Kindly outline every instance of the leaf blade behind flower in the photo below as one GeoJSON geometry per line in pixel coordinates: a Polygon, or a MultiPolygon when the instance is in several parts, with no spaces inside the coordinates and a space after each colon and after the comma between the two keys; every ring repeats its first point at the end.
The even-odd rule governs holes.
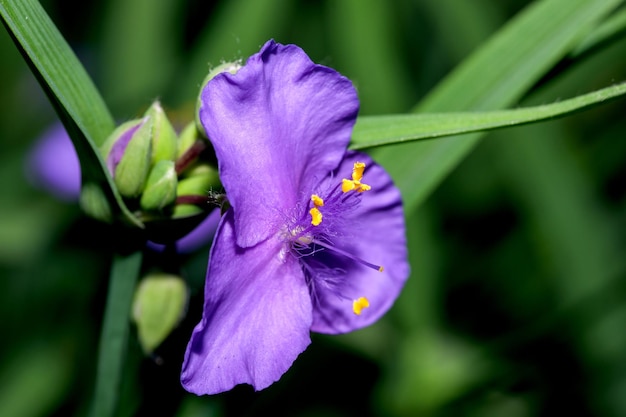
{"type": "Polygon", "coordinates": [[[6,1],[0,1],[0,15],[4,24],[28,65],[46,93],[71,138],[80,160],[83,185],[95,185],[102,190],[108,203],[116,212],[120,212],[127,221],[139,227],[144,227],[141,223],[128,209],[119,195],[100,155],[98,146],[103,143],[114,127],[114,121],[94,84],[80,62],[39,3],[35,0],[6,1]]]}
{"type": "Polygon", "coordinates": [[[426,113],[360,117],[355,124],[350,149],[362,149],[386,145],[478,132],[509,127],[548,120],[569,115],[626,95],[626,83],[623,83],[552,104],[508,110],[479,112],[426,113]]]}
{"type": "MultiPolygon", "coordinates": [[[[532,4],[497,33],[480,49],[464,62],[435,88],[415,110],[422,112],[433,112],[495,109],[510,106],[518,100],[561,59],[573,49],[578,41],[604,17],[620,4],[621,0],[548,0],[532,4]]],[[[373,158],[386,167],[403,193],[405,204],[409,212],[425,199],[429,194],[473,148],[484,134],[472,133],[462,137],[454,136],[438,141],[421,141],[377,149],[372,152],[373,158]]]]}

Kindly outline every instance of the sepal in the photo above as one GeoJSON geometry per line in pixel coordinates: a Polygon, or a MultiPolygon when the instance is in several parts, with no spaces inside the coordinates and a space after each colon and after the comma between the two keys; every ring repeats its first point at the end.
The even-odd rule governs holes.
{"type": "Polygon", "coordinates": [[[188,298],[188,292],[186,283],[182,278],[176,275],[161,273],[153,273],[143,278],[137,288],[134,297],[132,309],[132,317],[137,327],[139,341],[144,351],[148,354],[152,353],[167,337],[174,329],[184,315],[188,298]]]}
{"type": "Polygon", "coordinates": [[[176,157],[178,141],[176,133],[166,114],[158,101],[153,103],[151,107],[146,112],[144,116],[150,118],[152,122],[151,127],[151,140],[152,144],[151,161],[153,165],[162,160],[174,161],[176,157]]]}
{"type": "Polygon", "coordinates": [[[175,162],[167,160],[163,160],[156,163],[151,170],[144,190],[140,200],[140,205],[143,210],[150,211],[161,211],[168,206],[172,204],[176,200],[178,179],[175,169],[175,162]]]}

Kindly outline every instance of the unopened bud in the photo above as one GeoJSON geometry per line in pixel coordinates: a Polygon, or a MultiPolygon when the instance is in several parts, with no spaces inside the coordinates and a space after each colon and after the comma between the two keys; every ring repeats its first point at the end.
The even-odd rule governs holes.
{"type": "Polygon", "coordinates": [[[191,122],[183,129],[179,136],[178,141],[177,159],[179,159],[194,145],[196,141],[206,139],[201,138],[198,131],[195,123],[191,122]]]}
{"type": "Polygon", "coordinates": [[[177,149],[177,136],[173,127],[162,108],[159,102],[154,102],[150,108],[146,112],[144,116],[149,117],[152,121],[151,139],[152,141],[152,153],[151,160],[152,164],[165,160],[173,161],[176,157],[177,149]]]}
{"type": "Polygon", "coordinates": [[[176,162],[176,170],[179,175],[186,171],[196,163],[203,151],[207,148],[208,144],[207,139],[201,136],[194,122],[190,122],[187,126],[181,133],[179,137],[178,150],[176,162]]]}
{"type": "Polygon", "coordinates": [[[148,117],[141,119],[127,122],[118,127],[105,142],[101,149],[106,161],[107,166],[121,195],[125,197],[138,197],[143,190],[150,166],[151,154],[151,140],[152,120],[148,117]]]}
{"type": "MultiPolygon", "coordinates": [[[[221,188],[218,172],[215,168],[207,164],[202,164],[195,167],[187,173],[187,177],[179,181],[177,189],[177,193],[178,199],[183,201],[190,196],[190,200],[200,201],[204,204],[209,205],[209,197],[212,190],[221,188]]],[[[200,207],[195,204],[179,204],[175,206],[173,217],[182,217],[191,215],[206,211],[206,207],[200,207]]]]}
{"type": "Polygon", "coordinates": [[[148,211],[160,211],[175,201],[178,181],[174,161],[163,160],[156,163],[151,170],[147,180],[146,185],[140,200],[141,209],[148,211]]]}
{"type": "Polygon", "coordinates": [[[184,314],[188,297],[186,284],[183,279],[175,275],[159,273],[149,275],[142,280],[136,290],[133,302],[132,316],[137,326],[139,340],[144,352],[151,353],[163,342],[176,326],[184,314]]]}

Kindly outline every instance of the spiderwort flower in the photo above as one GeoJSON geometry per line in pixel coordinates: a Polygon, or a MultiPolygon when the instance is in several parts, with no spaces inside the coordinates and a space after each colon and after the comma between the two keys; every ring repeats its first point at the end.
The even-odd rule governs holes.
{"type": "Polygon", "coordinates": [[[352,331],[373,323],[389,309],[409,274],[401,197],[388,175],[366,155],[346,150],[358,110],[358,98],[351,82],[332,69],[314,64],[300,48],[268,41],[236,74],[223,73],[211,80],[201,92],[200,119],[216,151],[221,179],[231,207],[221,219],[211,251],[206,279],[203,318],[194,330],[186,351],[181,377],[182,384],[188,391],[198,394],[213,394],[228,390],[241,383],[247,383],[260,390],[278,380],[310,342],[310,331],[333,334],[352,331]]]}

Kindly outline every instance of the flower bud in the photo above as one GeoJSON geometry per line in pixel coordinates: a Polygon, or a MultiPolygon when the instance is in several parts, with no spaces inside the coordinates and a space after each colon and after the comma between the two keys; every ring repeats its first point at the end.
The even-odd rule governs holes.
{"type": "Polygon", "coordinates": [[[161,160],[154,165],[150,172],[142,195],[140,201],[140,205],[143,210],[150,211],[160,211],[175,201],[178,181],[174,162],[167,160],[161,160]]]}
{"type": "MultiPolygon", "coordinates": [[[[218,172],[215,168],[207,164],[201,164],[189,171],[186,178],[179,180],[177,190],[177,196],[182,200],[189,196],[194,197],[204,197],[209,205],[209,193],[215,188],[221,188],[218,172]]],[[[173,217],[181,217],[196,214],[204,210],[193,204],[177,204],[174,210],[173,217]]]]}
{"type": "Polygon", "coordinates": [[[127,122],[119,126],[104,143],[101,150],[105,157],[107,166],[121,195],[125,197],[138,197],[142,191],[149,171],[151,158],[151,142],[152,120],[149,116],[144,118],[127,122]]]}
{"type": "Polygon", "coordinates": [[[205,137],[207,137],[206,132],[199,118],[199,112],[201,104],[201,96],[203,91],[206,86],[213,78],[221,73],[225,72],[229,72],[230,74],[234,74],[242,67],[241,62],[237,61],[238,62],[229,62],[223,63],[212,69],[205,78],[201,84],[200,93],[196,103],[196,124],[197,128],[201,134],[205,137]]]}
{"type": "Polygon", "coordinates": [[[180,159],[195,143],[198,140],[205,140],[200,137],[195,123],[191,122],[183,129],[179,136],[178,141],[178,148],[177,152],[176,159],[180,159]]]}
{"type": "Polygon", "coordinates": [[[177,147],[177,136],[173,127],[162,108],[159,102],[154,102],[144,115],[152,120],[151,141],[152,139],[152,150],[151,163],[155,165],[158,161],[167,160],[173,161],[176,157],[177,147]]]}
{"type": "Polygon", "coordinates": [[[163,342],[176,326],[185,313],[188,294],[186,285],[183,279],[178,276],[164,273],[153,273],[142,279],[135,292],[132,310],[132,316],[137,326],[139,340],[144,352],[151,353],[163,342]]]}
{"type": "Polygon", "coordinates": [[[184,173],[194,166],[202,153],[208,147],[208,142],[205,138],[201,137],[199,132],[196,127],[195,122],[191,122],[181,133],[179,137],[178,150],[176,162],[176,170],[179,175],[184,173]]]}

